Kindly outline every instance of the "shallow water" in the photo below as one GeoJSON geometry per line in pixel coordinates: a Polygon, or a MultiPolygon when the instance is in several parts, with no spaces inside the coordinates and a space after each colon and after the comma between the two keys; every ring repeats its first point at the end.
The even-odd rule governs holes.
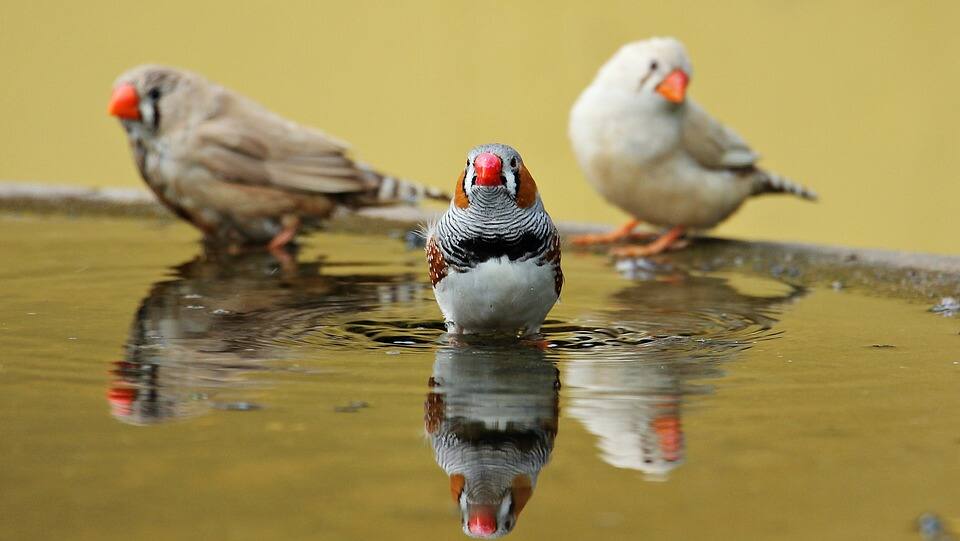
{"type": "Polygon", "coordinates": [[[0,539],[464,539],[451,488],[463,487],[472,508],[490,514],[508,493],[515,511],[522,507],[512,539],[919,539],[914,520],[926,511],[940,514],[955,531],[958,524],[960,321],[926,312],[928,306],[853,289],[808,288],[734,273],[657,272],[631,278],[617,273],[603,257],[569,253],[563,258],[568,284],[540,340],[513,343],[453,340],[443,336],[420,254],[396,239],[328,234],[310,238],[294,262],[266,255],[204,256],[186,226],[117,220],[0,217],[0,241],[9,257],[0,264],[0,457],[0,539]]]}

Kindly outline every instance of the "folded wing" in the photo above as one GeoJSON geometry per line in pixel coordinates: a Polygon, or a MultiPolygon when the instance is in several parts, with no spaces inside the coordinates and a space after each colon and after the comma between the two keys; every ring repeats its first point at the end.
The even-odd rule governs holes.
{"type": "Polygon", "coordinates": [[[365,192],[375,188],[370,179],[346,155],[348,145],[324,133],[281,118],[258,105],[222,89],[215,114],[198,125],[194,132],[195,144],[191,145],[194,160],[225,181],[319,194],[341,194],[365,192]]]}
{"type": "Polygon", "coordinates": [[[755,167],[759,157],[738,134],[714,119],[693,101],[688,100],[684,126],[682,143],[685,151],[704,167],[712,169],[742,169],[755,167]]]}

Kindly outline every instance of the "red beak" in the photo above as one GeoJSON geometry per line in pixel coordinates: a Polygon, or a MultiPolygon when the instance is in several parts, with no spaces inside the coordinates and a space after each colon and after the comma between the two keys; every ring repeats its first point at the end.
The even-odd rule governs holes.
{"type": "Polygon", "coordinates": [[[682,69],[675,69],[667,75],[667,77],[656,87],[656,91],[669,101],[675,103],[680,103],[684,101],[686,88],[689,81],[689,77],[682,69]]]}
{"type": "Polygon", "coordinates": [[[659,438],[659,446],[665,460],[675,462],[682,459],[684,450],[683,445],[683,434],[679,417],[670,414],[657,417],[652,421],[652,426],[659,438]]]}
{"type": "Polygon", "coordinates": [[[468,521],[467,523],[470,533],[477,536],[486,537],[493,535],[497,531],[496,508],[491,505],[472,505],[469,510],[468,521]]]}
{"type": "Polygon", "coordinates": [[[127,417],[133,413],[133,406],[136,399],[137,393],[136,389],[129,387],[125,387],[120,384],[116,384],[117,386],[113,387],[108,391],[107,398],[110,405],[111,413],[116,416],[121,417],[127,417]]]}
{"type": "Polygon", "coordinates": [[[501,172],[502,164],[500,158],[492,153],[486,152],[477,156],[474,160],[474,166],[477,176],[476,184],[482,186],[498,186],[502,184],[501,179],[501,172]]]}
{"type": "Polygon", "coordinates": [[[136,120],[141,120],[139,108],[139,98],[135,87],[131,84],[125,83],[114,88],[108,107],[108,113],[121,119],[136,120]]]}

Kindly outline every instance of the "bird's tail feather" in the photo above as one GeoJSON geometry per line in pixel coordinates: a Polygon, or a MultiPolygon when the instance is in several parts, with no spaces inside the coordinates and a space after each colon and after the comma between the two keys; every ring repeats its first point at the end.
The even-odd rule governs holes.
{"type": "Polygon", "coordinates": [[[376,199],[384,203],[397,202],[403,202],[411,204],[415,204],[424,199],[439,200],[449,202],[452,197],[443,190],[423,185],[419,183],[383,174],[364,164],[356,164],[373,187],[376,199]]]}
{"type": "Polygon", "coordinates": [[[818,195],[813,191],[789,179],[768,171],[758,171],[758,175],[755,178],[752,195],[783,193],[794,195],[812,201],[818,200],[818,195]]]}

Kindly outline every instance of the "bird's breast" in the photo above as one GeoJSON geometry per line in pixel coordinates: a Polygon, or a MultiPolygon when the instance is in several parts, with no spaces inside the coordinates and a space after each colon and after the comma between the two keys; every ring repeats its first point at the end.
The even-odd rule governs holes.
{"type": "Polygon", "coordinates": [[[494,260],[505,258],[510,261],[522,261],[543,253],[546,245],[545,239],[531,231],[526,231],[516,235],[497,234],[462,238],[446,247],[449,253],[448,259],[454,261],[463,266],[473,267],[488,260],[494,260]]]}
{"type": "Polygon", "coordinates": [[[569,133],[574,151],[581,166],[590,180],[596,184],[619,180],[623,177],[633,177],[644,172],[680,146],[682,131],[682,111],[664,109],[637,99],[636,95],[591,88],[585,91],[571,111],[569,133]]]}

